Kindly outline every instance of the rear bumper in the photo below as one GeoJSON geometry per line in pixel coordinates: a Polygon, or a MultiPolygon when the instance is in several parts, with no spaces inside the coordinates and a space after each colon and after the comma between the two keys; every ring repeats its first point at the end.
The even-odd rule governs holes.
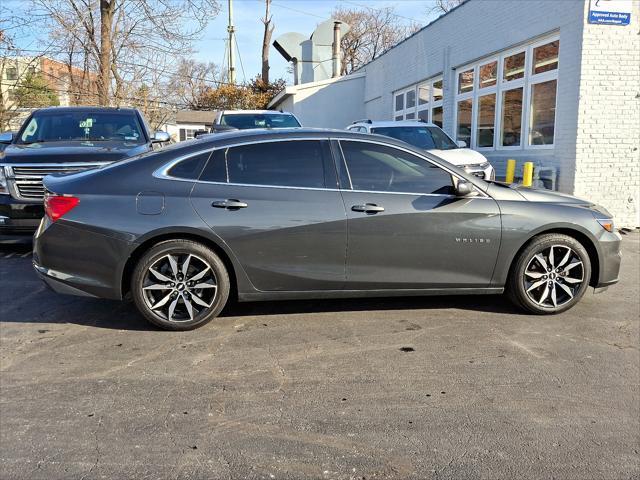
{"type": "Polygon", "coordinates": [[[130,243],[105,235],[66,224],[63,219],[53,223],[44,218],[34,237],[33,244],[33,265],[39,276],[56,292],[75,295],[89,296],[120,300],[122,296],[121,291],[122,271],[131,247],[130,243]]]}
{"type": "Polygon", "coordinates": [[[33,264],[35,270],[38,275],[45,283],[50,288],[57,293],[81,296],[95,297],[96,296],[75,287],[65,281],[73,282],[73,277],[70,276],[61,272],[46,268],[39,265],[34,261],[33,264]]]}

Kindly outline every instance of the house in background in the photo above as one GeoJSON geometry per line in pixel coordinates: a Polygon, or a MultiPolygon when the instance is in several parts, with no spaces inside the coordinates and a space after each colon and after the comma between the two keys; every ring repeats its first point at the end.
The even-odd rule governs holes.
{"type": "Polygon", "coordinates": [[[166,124],[166,130],[175,141],[183,141],[193,139],[197,131],[205,130],[210,131],[217,111],[182,110],[177,112],[176,111],[175,124],[166,124]]]}

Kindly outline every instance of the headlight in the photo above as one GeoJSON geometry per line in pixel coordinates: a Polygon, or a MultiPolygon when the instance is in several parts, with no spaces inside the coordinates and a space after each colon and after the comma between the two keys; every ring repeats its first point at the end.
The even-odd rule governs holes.
{"type": "Polygon", "coordinates": [[[3,166],[0,166],[0,194],[9,194],[7,179],[5,174],[5,170],[3,166]]]}
{"type": "Polygon", "coordinates": [[[615,228],[613,219],[597,219],[598,223],[607,231],[610,232],[614,232],[615,228]]]}

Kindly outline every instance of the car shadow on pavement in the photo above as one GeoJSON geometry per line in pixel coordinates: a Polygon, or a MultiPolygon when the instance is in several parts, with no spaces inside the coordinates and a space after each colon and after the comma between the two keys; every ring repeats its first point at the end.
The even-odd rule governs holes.
{"type": "MultiPolygon", "coordinates": [[[[0,303],[4,306],[0,311],[0,321],[11,323],[57,324],[72,324],[110,329],[141,331],[159,329],[145,320],[136,310],[132,303],[57,294],[50,290],[36,276],[31,267],[31,258],[29,246],[14,246],[0,248],[0,261],[9,263],[0,266],[0,272],[15,280],[11,282],[0,281],[0,303]]],[[[286,300],[243,303],[231,300],[220,316],[225,318],[259,316],[370,311],[433,310],[438,309],[463,310],[512,315],[520,312],[503,295],[472,295],[466,296],[381,297],[371,298],[305,300],[286,300]]]]}
{"type": "Polygon", "coordinates": [[[504,295],[474,295],[472,296],[442,296],[390,297],[339,299],[305,300],[257,302],[234,302],[224,309],[220,316],[228,317],[322,313],[341,312],[374,311],[386,311],[452,309],[514,315],[521,313],[504,295]]]}

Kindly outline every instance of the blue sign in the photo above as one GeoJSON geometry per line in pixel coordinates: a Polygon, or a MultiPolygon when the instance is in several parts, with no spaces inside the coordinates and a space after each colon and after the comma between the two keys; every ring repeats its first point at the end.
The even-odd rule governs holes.
{"type": "Polygon", "coordinates": [[[591,0],[590,4],[588,22],[594,24],[629,25],[631,17],[632,1],[630,0],[591,0]]]}

